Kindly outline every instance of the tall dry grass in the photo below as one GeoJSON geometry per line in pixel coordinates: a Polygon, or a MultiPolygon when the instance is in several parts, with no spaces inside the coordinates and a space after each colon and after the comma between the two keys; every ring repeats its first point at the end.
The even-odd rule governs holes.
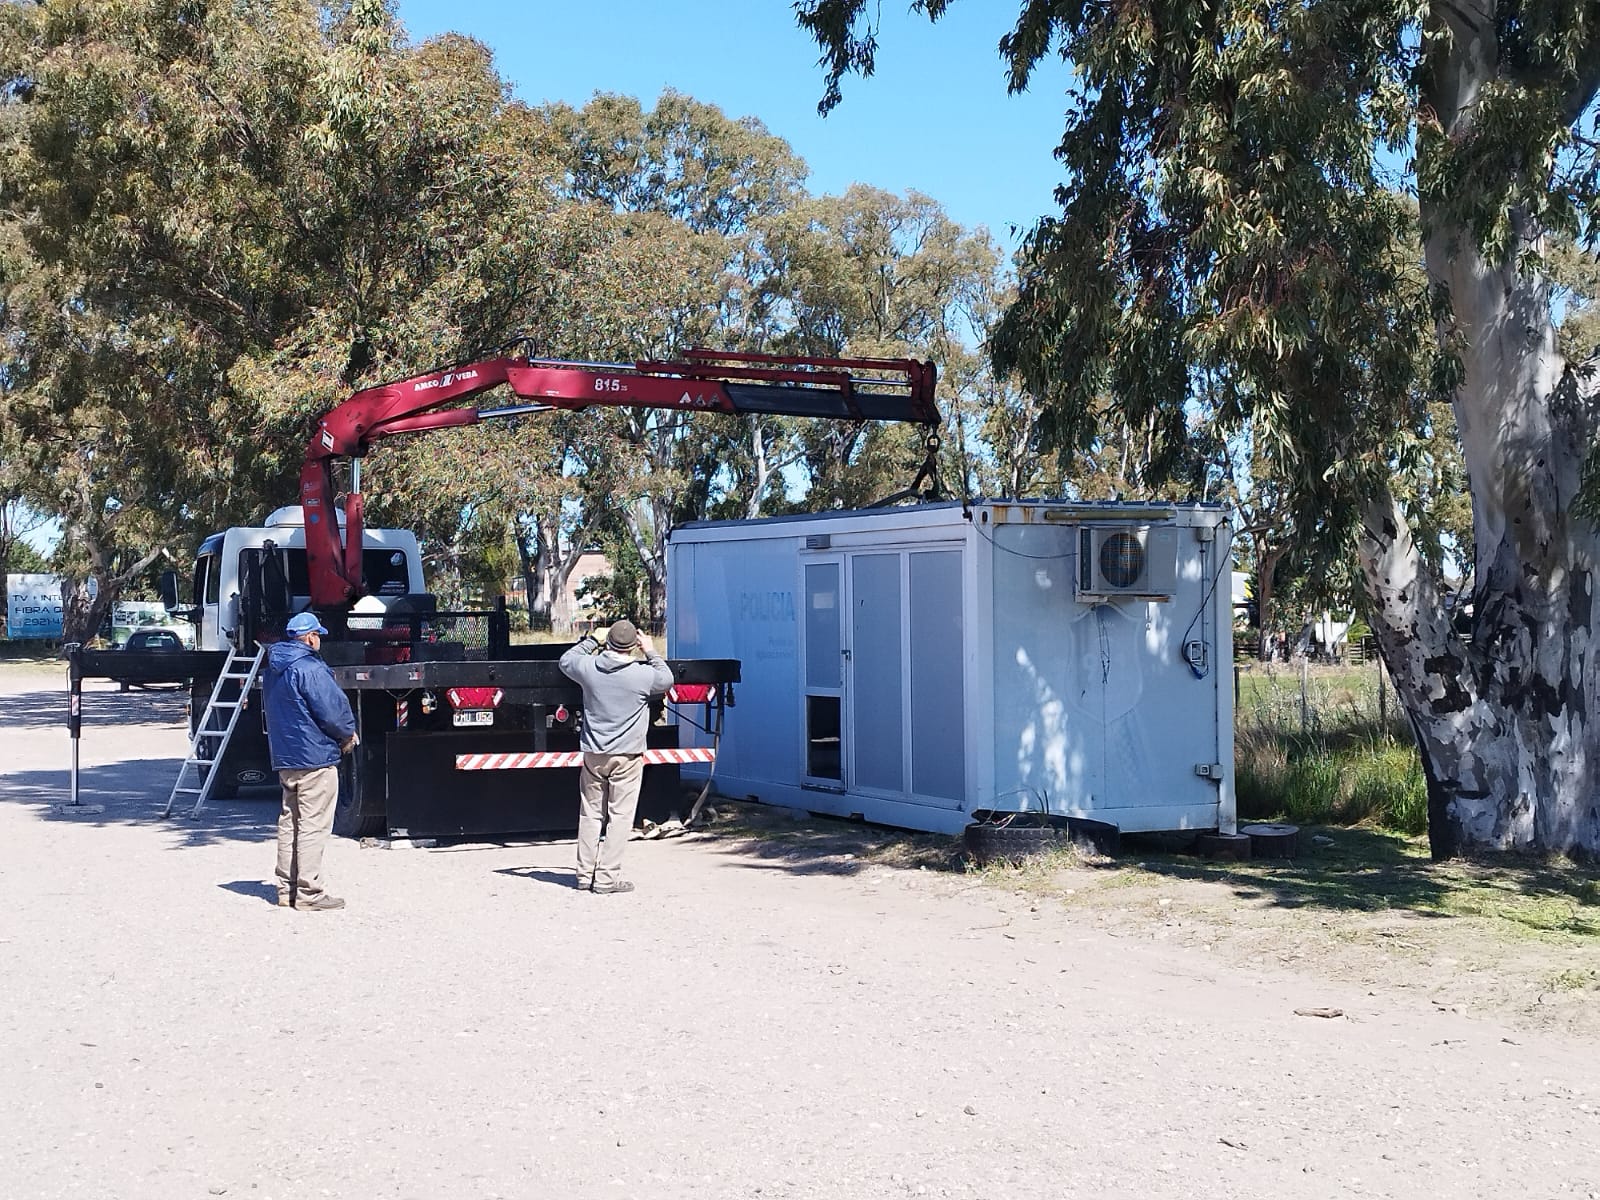
{"type": "Polygon", "coordinates": [[[1377,665],[1311,668],[1303,679],[1299,669],[1252,664],[1241,671],[1235,726],[1235,757],[1238,812],[1242,820],[1282,819],[1301,824],[1368,824],[1411,834],[1426,832],[1426,782],[1408,727],[1391,691],[1381,703],[1377,665]]]}

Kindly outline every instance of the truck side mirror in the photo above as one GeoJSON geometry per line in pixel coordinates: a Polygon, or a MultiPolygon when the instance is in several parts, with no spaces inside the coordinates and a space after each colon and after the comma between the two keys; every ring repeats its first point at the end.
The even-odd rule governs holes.
{"type": "Polygon", "coordinates": [[[164,606],[169,611],[179,607],[178,581],[176,571],[168,569],[160,573],[158,584],[159,595],[164,606]]]}

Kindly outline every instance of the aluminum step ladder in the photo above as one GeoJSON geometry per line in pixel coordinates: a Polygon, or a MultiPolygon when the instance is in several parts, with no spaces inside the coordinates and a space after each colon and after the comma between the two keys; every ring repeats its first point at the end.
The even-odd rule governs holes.
{"type": "Polygon", "coordinates": [[[179,795],[192,794],[196,798],[190,817],[198,815],[211,792],[218,773],[213,767],[220,764],[268,650],[268,645],[260,645],[254,655],[231,653],[213,688],[205,710],[195,729],[189,750],[162,814],[168,817],[179,795]],[[194,771],[194,787],[185,783],[194,771]],[[210,751],[204,756],[200,753],[203,747],[210,751]]]}

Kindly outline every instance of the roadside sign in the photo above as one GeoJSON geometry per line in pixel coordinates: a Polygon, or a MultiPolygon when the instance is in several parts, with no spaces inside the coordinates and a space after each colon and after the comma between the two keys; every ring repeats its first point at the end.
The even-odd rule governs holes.
{"type": "Polygon", "coordinates": [[[63,627],[63,607],[60,577],[50,574],[24,573],[6,575],[7,632],[10,639],[60,639],[63,627]]]}

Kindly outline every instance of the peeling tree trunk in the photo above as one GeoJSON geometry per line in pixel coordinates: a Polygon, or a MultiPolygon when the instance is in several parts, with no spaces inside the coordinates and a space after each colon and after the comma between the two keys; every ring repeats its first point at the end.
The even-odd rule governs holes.
{"type": "Polygon", "coordinates": [[[745,506],[745,519],[760,518],[762,505],[772,470],[768,457],[768,449],[766,435],[759,418],[750,418],[752,446],[753,476],[750,493],[745,506]]]}
{"type": "Polygon", "coordinates": [[[1392,500],[1374,501],[1365,520],[1360,553],[1366,586],[1377,615],[1373,630],[1417,736],[1429,782],[1431,839],[1436,857],[1475,847],[1600,853],[1600,810],[1596,795],[1600,728],[1592,719],[1600,677],[1592,660],[1596,532],[1570,509],[1583,459],[1580,443],[1558,429],[1584,410],[1572,375],[1542,411],[1555,422],[1535,420],[1507,445],[1497,467],[1470,463],[1478,534],[1471,643],[1457,635],[1434,580],[1424,571],[1409,531],[1392,500]]]}
{"type": "Polygon", "coordinates": [[[661,497],[645,496],[628,506],[624,513],[626,525],[644,568],[647,589],[648,621],[653,627],[660,627],[666,619],[666,537],[670,527],[670,511],[661,497]]]}
{"type": "Polygon", "coordinates": [[[1385,497],[1370,507],[1361,539],[1362,572],[1377,615],[1373,630],[1415,731],[1429,783],[1430,835],[1436,858],[1475,848],[1600,854],[1600,724],[1595,723],[1600,676],[1594,657],[1596,531],[1571,509],[1586,446],[1576,429],[1593,427],[1593,388],[1586,396],[1571,372],[1543,405],[1524,405],[1519,427],[1491,466],[1468,458],[1474,492],[1477,556],[1470,643],[1460,637],[1393,501],[1385,497]]]}
{"type": "MultiPolygon", "coordinates": [[[[1582,467],[1595,431],[1595,376],[1568,367],[1556,347],[1549,285],[1520,259],[1523,251],[1537,249],[1541,231],[1520,212],[1510,212],[1515,244],[1498,259],[1481,254],[1473,230],[1456,225],[1425,192],[1421,212],[1429,277],[1449,296],[1452,325],[1442,332],[1460,354],[1461,381],[1452,399],[1472,494],[1475,568],[1470,642],[1456,633],[1435,580],[1423,569],[1413,538],[1391,496],[1374,497],[1365,513],[1359,555],[1382,655],[1414,729],[1428,782],[1431,844],[1435,858],[1477,848],[1600,854],[1600,726],[1594,719],[1600,675],[1593,660],[1596,529],[1574,510],[1582,467]]],[[[1439,6],[1434,11],[1451,28],[1432,55],[1425,97],[1452,143],[1470,136],[1481,96],[1499,71],[1494,10],[1439,6]]]]}
{"type": "Polygon", "coordinates": [[[1265,662],[1272,658],[1272,632],[1276,618],[1274,607],[1274,583],[1276,566],[1285,552],[1282,548],[1275,550],[1268,548],[1267,535],[1259,533],[1255,539],[1255,558],[1257,566],[1257,584],[1258,660],[1265,662]]]}

